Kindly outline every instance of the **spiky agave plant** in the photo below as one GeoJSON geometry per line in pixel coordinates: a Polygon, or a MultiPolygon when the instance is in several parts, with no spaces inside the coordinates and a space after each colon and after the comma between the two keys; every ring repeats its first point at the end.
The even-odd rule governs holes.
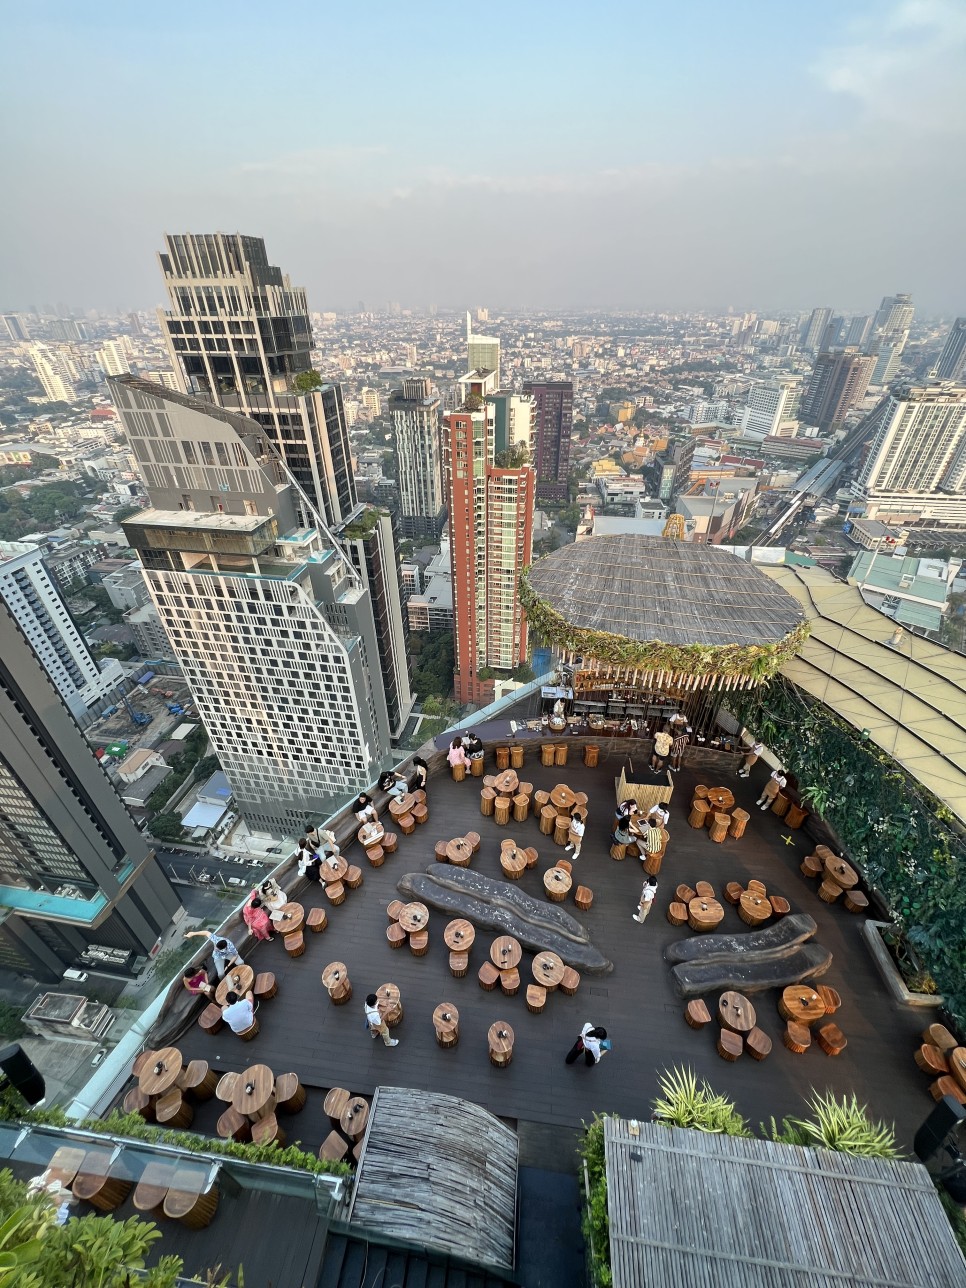
{"type": "Polygon", "coordinates": [[[746,1137],[752,1135],[745,1120],[738,1112],[732,1101],[714,1091],[706,1081],[698,1082],[692,1069],[675,1067],[664,1071],[659,1083],[663,1096],[655,1099],[653,1105],[655,1119],[673,1126],[684,1127],[711,1133],[746,1137]]]}
{"type": "Polygon", "coordinates": [[[814,1118],[792,1118],[787,1121],[803,1144],[864,1156],[895,1158],[901,1157],[895,1141],[894,1129],[883,1122],[877,1122],[870,1118],[867,1106],[859,1104],[855,1095],[840,1099],[830,1092],[821,1095],[814,1091],[808,1103],[814,1118]]]}

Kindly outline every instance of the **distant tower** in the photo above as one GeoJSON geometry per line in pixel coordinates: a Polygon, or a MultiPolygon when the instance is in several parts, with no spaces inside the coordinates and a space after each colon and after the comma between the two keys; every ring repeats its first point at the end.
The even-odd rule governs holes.
{"type": "Polygon", "coordinates": [[[568,474],[573,420],[573,383],[569,381],[552,382],[525,382],[524,393],[533,396],[536,410],[534,460],[537,476],[537,500],[561,501],[566,502],[569,498],[568,474]]]}
{"type": "Polygon", "coordinates": [[[398,485],[400,496],[399,519],[401,533],[405,539],[438,541],[445,519],[445,511],[441,467],[440,400],[437,392],[426,379],[412,378],[404,381],[402,387],[391,394],[389,402],[395,441],[398,485]]]}
{"type": "Polygon", "coordinates": [[[837,350],[819,353],[801,401],[800,418],[806,425],[814,425],[824,430],[833,429],[843,422],[847,414],[866,394],[876,362],[874,355],[864,355],[852,350],[837,350]]]}
{"type": "Polygon", "coordinates": [[[960,317],[955,319],[944,347],[933,372],[937,379],[948,380],[958,380],[963,376],[966,369],[966,317],[960,317]]]}
{"type": "Polygon", "coordinates": [[[478,370],[495,372],[495,386],[499,389],[500,379],[500,342],[498,338],[473,333],[471,315],[467,310],[466,317],[467,367],[470,372],[478,370]]]}
{"type": "Polygon", "coordinates": [[[801,348],[815,353],[821,348],[826,330],[832,320],[833,314],[832,308],[815,308],[812,312],[802,331],[801,348]]]}
{"type": "Polygon", "coordinates": [[[914,312],[910,294],[899,294],[884,297],[873,322],[871,337],[866,351],[875,355],[877,359],[870,383],[876,385],[886,384],[893,378],[898,369],[901,356],[908,338],[914,312]]]}

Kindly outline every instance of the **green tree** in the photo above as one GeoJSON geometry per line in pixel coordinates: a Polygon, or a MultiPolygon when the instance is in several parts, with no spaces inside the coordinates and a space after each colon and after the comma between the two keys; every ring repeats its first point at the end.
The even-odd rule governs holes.
{"type": "Polygon", "coordinates": [[[208,755],[198,760],[194,767],[194,777],[196,781],[203,781],[220,769],[220,762],[217,756],[213,755],[208,755]]]}
{"type": "Polygon", "coordinates": [[[496,673],[492,667],[485,666],[478,669],[478,679],[482,681],[487,681],[492,679],[495,677],[496,673]]]}
{"type": "Polygon", "coordinates": [[[0,1033],[9,1040],[13,1040],[26,1034],[28,1030],[21,1020],[21,1009],[13,1006],[6,1002],[0,1000],[0,1033]]]}
{"type": "Polygon", "coordinates": [[[412,675],[413,690],[417,697],[424,700],[430,695],[447,698],[452,691],[455,662],[454,638],[449,631],[421,635],[422,643],[412,675]]]}
{"type": "Polygon", "coordinates": [[[319,372],[313,369],[310,369],[296,374],[292,381],[292,388],[295,393],[307,393],[320,387],[323,383],[322,378],[319,372]]]}
{"type": "Polygon", "coordinates": [[[151,834],[158,840],[172,842],[182,840],[184,836],[184,829],[178,816],[173,813],[159,813],[151,821],[149,828],[151,834]]]}
{"type": "Polygon", "coordinates": [[[388,478],[396,478],[396,458],[395,453],[391,450],[387,450],[382,453],[381,464],[383,475],[388,478]]]}
{"type": "Polygon", "coordinates": [[[533,669],[529,662],[525,662],[515,667],[511,673],[511,678],[515,681],[522,683],[528,683],[533,681],[536,677],[533,669]]]}
{"type": "Polygon", "coordinates": [[[137,505],[125,505],[116,510],[112,517],[113,524],[120,524],[125,519],[140,511],[142,507],[137,505]]]}
{"type": "Polygon", "coordinates": [[[441,698],[435,695],[431,695],[423,702],[422,707],[424,715],[431,718],[423,720],[420,726],[420,735],[425,738],[434,737],[439,733],[452,726],[458,721],[461,709],[455,702],[448,698],[441,698]]]}

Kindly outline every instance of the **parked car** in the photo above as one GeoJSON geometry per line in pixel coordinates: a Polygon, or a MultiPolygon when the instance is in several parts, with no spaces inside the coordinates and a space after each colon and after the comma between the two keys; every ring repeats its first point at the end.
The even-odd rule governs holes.
{"type": "Polygon", "coordinates": [[[240,887],[246,885],[246,883],[242,878],[234,877],[229,877],[226,883],[230,886],[240,887]]]}
{"type": "Polygon", "coordinates": [[[91,1067],[97,1067],[105,1057],[107,1053],[107,1048],[101,1046],[95,1053],[91,1061],[91,1067]]]}

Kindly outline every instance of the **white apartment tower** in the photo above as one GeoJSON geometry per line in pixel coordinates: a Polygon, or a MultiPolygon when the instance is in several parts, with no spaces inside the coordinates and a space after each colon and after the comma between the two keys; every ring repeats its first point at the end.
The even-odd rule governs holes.
{"type": "Polygon", "coordinates": [[[364,581],[279,458],[265,431],[252,420],[133,377],[120,377],[109,383],[152,505],[125,522],[126,534],[141,559],[151,596],[242,813],[253,827],[296,835],[307,817],[326,815],[371,781],[389,754],[389,729],[369,594],[364,581]]]}
{"type": "Polygon", "coordinates": [[[78,399],[74,383],[77,377],[72,365],[63,353],[42,344],[32,344],[28,350],[38,378],[48,399],[52,401],[74,402],[78,399]]]}
{"type": "Polygon", "coordinates": [[[131,369],[128,359],[131,347],[130,342],[125,336],[125,340],[110,340],[106,342],[98,353],[97,358],[99,365],[107,377],[129,374],[131,369]]]}
{"type": "Polygon", "coordinates": [[[46,566],[39,548],[29,543],[0,541],[0,596],[76,721],[86,723],[88,709],[113,692],[125,676],[117,659],[110,659],[100,668],[67,608],[56,582],[46,566]]]}
{"type": "Polygon", "coordinates": [[[942,380],[960,380],[966,373],[966,317],[957,317],[954,322],[933,372],[936,378],[942,380]]]}
{"type": "Polygon", "coordinates": [[[760,440],[766,437],[792,435],[797,424],[798,409],[802,390],[801,377],[791,377],[761,382],[750,387],[741,422],[743,436],[760,440]]]}
{"type": "Polygon", "coordinates": [[[445,519],[441,462],[440,401],[437,391],[425,379],[413,378],[404,381],[401,390],[393,391],[389,401],[394,433],[400,501],[399,514],[400,531],[404,538],[434,542],[439,538],[445,519]]]}
{"type": "Polygon", "coordinates": [[[873,321],[872,334],[867,352],[877,355],[877,360],[870,383],[874,385],[887,384],[897,373],[902,353],[908,338],[914,315],[914,308],[909,294],[898,294],[884,297],[873,321]]]}
{"type": "Polygon", "coordinates": [[[867,459],[852,491],[865,502],[867,517],[895,523],[921,520],[939,524],[963,523],[966,519],[966,385],[937,381],[924,385],[895,388],[874,411],[867,459]]]}

